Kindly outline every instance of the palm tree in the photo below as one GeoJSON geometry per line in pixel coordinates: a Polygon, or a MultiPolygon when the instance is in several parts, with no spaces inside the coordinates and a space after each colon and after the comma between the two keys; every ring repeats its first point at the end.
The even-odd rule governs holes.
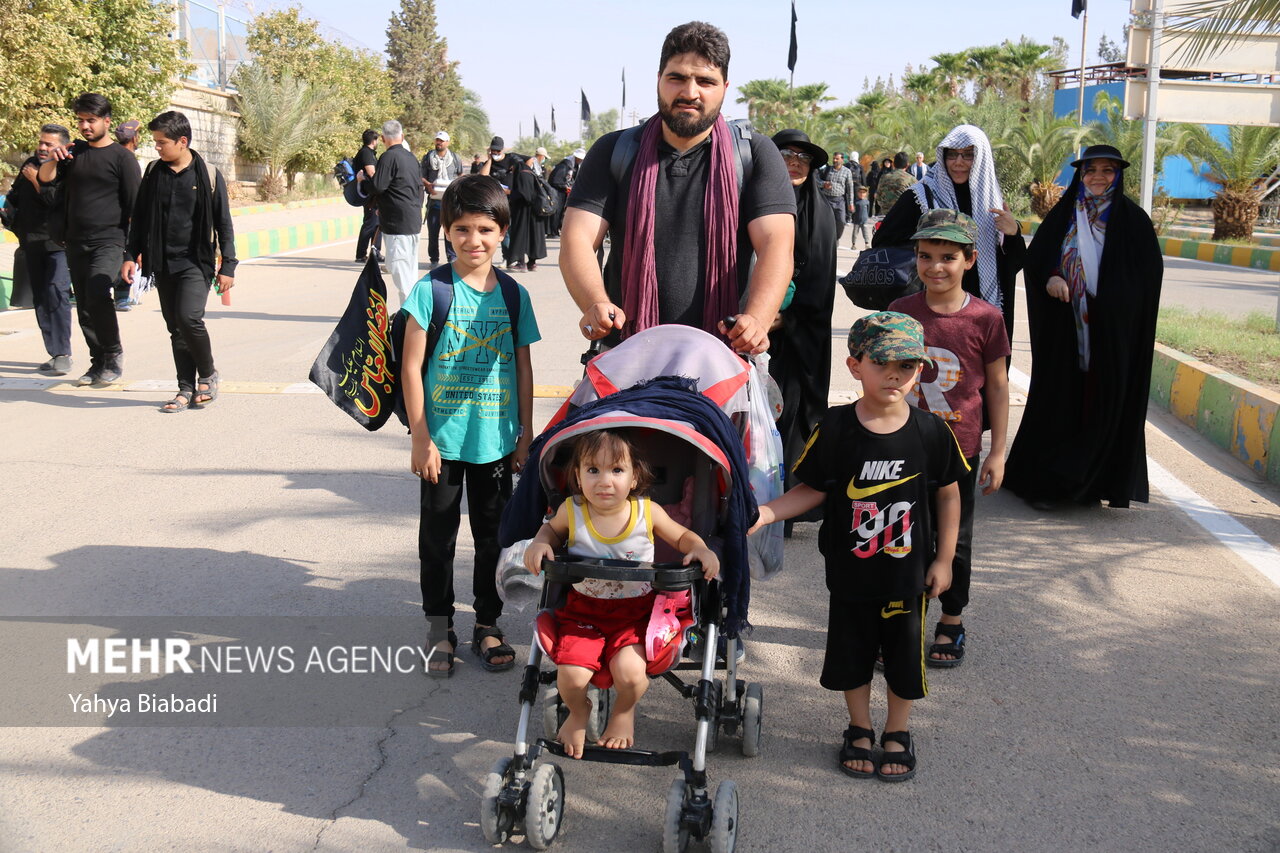
{"type": "Polygon", "coordinates": [[[1225,144],[1212,136],[1204,126],[1192,126],[1190,130],[1188,152],[1198,171],[1204,170],[1207,178],[1220,187],[1213,198],[1214,229],[1212,239],[1250,240],[1262,198],[1277,186],[1275,173],[1280,162],[1280,127],[1230,126],[1225,144]]]}
{"type": "Polygon", "coordinates": [[[464,87],[462,112],[452,131],[454,149],[462,156],[466,156],[473,152],[485,150],[491,135],[487,113],[482,107],[478,94],[464,87]]]}
{"type": "Polygon", "coordinates": [[[988,90],[997,89],[1002,81],[1002,70],[1000,62],[1000,48],[993,46],[971,48],[966,51],[967,65],[971,79],[975,81],[975,102],[981,102],[985,96],[988,90]]]}
{"type": "Polygon", "coordinates": [[[858,110],[865,120],[865,127],[866,131],[872,131],[876,128],[877,122],[890,103],[891,99],[886,93],[879,91],[871,91],[861,94],[855,101],[858,110]]]}
{"type": "Polygon", "coordinates": [[[1026,104],[1030,102],[1040,74],[1051,69],[1054,63],[1051,57],[1051,46],[1034,43],[1024,36],[1016,43],[1006,41],[1000,46],[996,62],[1012,88],[1016,87],[1020,99],[1026,104]]]}
{"type": "Polygon", "coordinates": [[[968,64],[968,56],[966,50],[954,53],[941,53],[930,57],[935,64],[935,68],[931,72],[945,85],[951,98],[958,98],[963,83],[969,79],[970,71],[968,64]]]}
{"type": "Polygon", "coordinates": [[[1185,48],[1185,56],[1179,56],[1182,50],[1176,52],[1171,56],[1190,65],[1210,54],[1235,43],[1246,33],[1273,35],[1280,32],[1280,0],[1200,0],[1178,7],[1176,20],[1179,30],[1190,30],[1194,35],[1185,48]]]}
{"type": "Polygon", "coordinates": [[[762,129],[771,125],[786,113],[789,105],[789,96],[787,82],[783,79],[763,79],[749,81],[738,87],[740,95],[736,102],[747,105],[749,118],[753,125],[762,129]]]}
{"type": "Polygon", "coordinates": [[[266,165],[267,177],[259,183],[259,196],[271,201],[283,194],[287,185],[285,173],[287,164],[315,139],[334,132],[330,106],[337,100],[337,94],[286,73],[275,78],[260,65],[241,66],[237,78],[236,106],[239,116],[238,146],[249,160],[266,165]]]}
{"type": "Polygon", "coordinates": [[[881,123],[881,130],[867,138],[866,145],[867,149],[894,153],[901,151],[932,151],[951,128],[958,124],[962,103],[958,101],[948,101],[941,103],[910,104],[905,102],[884,117],[881,123]]]}
{"type": "Polygon", "coordinates": [[[1065,164],[1073,158],[1087,130],[1078,126],[1074,120],[1068,117],[1056,118],[1046,110],[1028,113],[1023,123],[1013,128],[1006,139],[994,144],[993,148],[999,155],[1014,158],[1025,166],[1030,176],[1029,192],[1032,213],[1043,218],[1060,198],[1065,189],[1055,181],[1065,164]]]}
{"type": "Polygon", "coordinates": [[[929,72],[916,72],[904,76],[902,83],[903,91],[917,103],[923,103],[939,94],[939,79],[933,74],[929,72]]]}

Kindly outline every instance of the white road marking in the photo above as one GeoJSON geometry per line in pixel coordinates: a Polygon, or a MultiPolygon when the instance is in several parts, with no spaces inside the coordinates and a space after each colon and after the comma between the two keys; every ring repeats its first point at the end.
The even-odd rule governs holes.
{"type": "MultiPolygon", "coordinates": [[[[1242,560],[1251,566],[1275,585],[1280,587],[1280,552],[1224,511],[1210,503],[1153,459],[1147,456],[1149,484],[1160,491],[1170,502],[1242,560]]],[[[1025,392],[1029,389],[1030,376],[1011,366],[1009,378],[1011,383],[1025,392]]]]}

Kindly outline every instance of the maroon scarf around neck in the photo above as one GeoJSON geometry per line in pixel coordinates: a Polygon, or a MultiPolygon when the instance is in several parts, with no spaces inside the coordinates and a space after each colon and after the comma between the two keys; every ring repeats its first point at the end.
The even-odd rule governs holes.
{"type": "MultiPolygon", "coordinates": [[[[739,217],[737,182],[734,162],[732,133],[723,117],[718,116],[712,131],[709,172],[703,207],[706,251],[704,259],[705,287],[701,329],[717,335],[717,322],[738,311],[737,237],[739,217]]],[[[625,232],[622,277],[622,306],[627,319],[621,334],[625,337],[659,324],[658,284],[656,274],[654,232],[656,213],[655,193],[659,166],[658,143],[663,125],[660,114],[649,119],[642,134],[632,174],[625,232]]]]}

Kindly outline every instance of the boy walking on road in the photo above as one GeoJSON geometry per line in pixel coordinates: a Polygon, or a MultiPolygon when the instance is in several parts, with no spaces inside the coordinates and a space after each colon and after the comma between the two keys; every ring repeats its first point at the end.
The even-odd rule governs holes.
{"type": "Polygon", "coordinates": [[[474,544],[473,590],[476,620],[471,647],[489,672],[510,669],[515,653],[496,624],[504,605],[497,592],[498,528],[502,510],[511,493],[512,473],[523,467],[532,438],[532,373],[529,345],[541,339],[527,291],[492,263],[510,221],[507,197],[496,179],[470,174],[454,181],[443,194],[441,215],[446,234],[458,257],[417,283],[403,304],[407,319],[400,376],[412,440],[411,471],[421,479],[419,550],[423,609],[429,624],[427,674],[434,677],[452,676],[458,641],[453,625],[454,605],[453,563],[464,483],[474,544]],[[437,277],[452,295],[447,317],[433,317],[437,277]]]}
{"type": "Polygon", "coordinates": [[[1011,352],[1001,310],[962,290],[963,274],[976,263],[977,226],[972,218],[956,210],[934,209],[921,217],[912,238],[916,241],[918,274],[926,289],[895,301],[889,308],[911,316],[921,323],[933,371],[926,369],[913,396],[915,404],[943,418],[951,426],[970,470],[959,482],[960,517],[952,584],[940,597],[942,612],[926,662],[929,666],[945,668],[960,666],[965,654],[966,637],[961,616],[969,598],[976,483],[983,485],[983,495],[995,494],[1003,480],[1009,404],[1006,359],[1011,352]],[[977,466],[982,442],[984,406],[991,433],[991,447],[980,471],[977,466]]]}
{"type": "Polygon", "coordinates": [[[880,312],[856,320],[849,334],[849,372],[862,383],[863,395],[855,404],[830,408],[793,469],[801,483],[762,507],[753,530],[825,506],[819,545],[824,556],[830,601],[826,654],[820,682],[826,689],[843,691],[849,715],[837,766],[848,776],[896,782],[911,778],[916,773],[916,758],[908,726],[912,702],[926,695],[923,640],[927,598],[935,598],[950,585],[959,513],[958,480],[966,474],[966,463],[945,421],[908,403],[926,357],[922,331],[918,322],[900,313],[880,312]],[[883,650],[889,716],[880,740],[884,752],[878,763],[873,760],[874,733],[870,716],[870,689],[877,652],[883,650]]]}
{"type": "Polygon", "coordinates": [[[169,110],[158,115],[148,124],[160,159],[148,166],[136,199],[121,277],[131,282],[140,264],[143,276],[154,276],[161,309],[170,335],[178,386],[178,394],[159,408],[162,413],[175,413],[212,403],[218,397],[219,381],[203,316],[219,250],[222,258],[215,277],[219,294],[233,287],[237,262],[227,188],[223,175],[189,147],[192,131],[186,115],[169,110]]]}

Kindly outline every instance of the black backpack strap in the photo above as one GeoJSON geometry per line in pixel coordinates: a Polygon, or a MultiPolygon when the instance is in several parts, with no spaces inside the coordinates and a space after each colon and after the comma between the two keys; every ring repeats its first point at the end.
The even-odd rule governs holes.
{"type": "Polygon", "coordinates": [[[641,124],[623,130],[616,139],[610,162],[610,172],[615,185],[621,187],[623,179],[635,158],[638,151],[640,139],[645,125],[641,124]]]}
{"type": "MultiPolygon", "coordinates": [[[[735,119],[727,123],[733,136],[733,144],[735,155],[735,169],[739,193],[752,176],[753,170],[753,158],[751,146],[753,127],[748,119],[735,119]]],[[[646,125],[641,124],[622,131],[615,143],[610,162],[610,172],[616,186],[620,186],[638,151],[641,135],[646,125]]],[[[651,120],[660,120],[655,116],[651,120]]]]}
{"type": "Polygon", "coordinates": [[[753,127],[748,119],[736,119],[728,123],[734,137],[735,167],[738,180],[738,188],[740,194],[746,183],[750,181],[753,171],[753,158],[751,146],[751,141],[753,134],[753,127]]]}
{"type": "Polygon", "coordinates": [[[430,274],[432,285],[432,310],[427,332],[426,355],[429,359],[435,350],[452,306],[453,296],[453,277],[451,264],[443,264],[433,269],[430,274]]]}
{"type": "Polygon", "coordinates": [[[515,279],[504,271],[495,268],[498,278],[498,282],[502,297],[508,313],[510,322],[513,350],[519,347],[518,331],[521,312],[521,304],[519,286],[515,279]]]}

